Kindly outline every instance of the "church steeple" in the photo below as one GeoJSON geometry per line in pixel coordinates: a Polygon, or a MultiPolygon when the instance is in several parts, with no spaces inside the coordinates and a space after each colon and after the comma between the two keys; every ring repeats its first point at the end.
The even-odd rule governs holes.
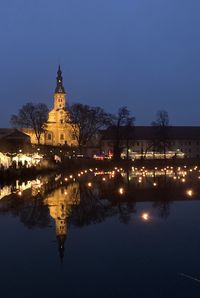
{"type": "Polygon", "coordinates": [[[60,93],[65,94],[65,90],[63,86],[63,81],[61,80],[63,80],[62,76],[62,72],[60,66],[61,65],[59,65],[57,73],[57,79],[56,77],[57,81],[57,85],[55,89],[55,93],[60,93]]]}
{"type": "Polygon", "coordinates": [[[64,246],[66,238],[66,235],[58,235],[57,237],[58,245],[58,249],[61,262],[62,264],[64,257],[64,252],[65,248],[64,246]]]}

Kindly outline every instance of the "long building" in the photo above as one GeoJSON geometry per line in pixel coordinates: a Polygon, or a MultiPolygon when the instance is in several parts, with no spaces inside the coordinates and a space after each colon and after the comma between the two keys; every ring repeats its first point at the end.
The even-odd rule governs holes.
{"type": "MultiPolygon", "coordinates": [[[[200,158],[200,126],[169,126],[167,129],[167,140],[166,152],[165,157],[170,158],[174,157],[181,158],[185,157],[192,158],[200,158]]],[[[154,145],[154,141],[156,140],[155,131],[155,127],[151,126],[135,126],[129,130],[128,134],[129,148],[129,156],[135,159],[143,157],[146,158],[163,158],[165,154],[161,151],[155,150],[154,145]]],[[[113,154],[115,144],[116,134],[114,128],[111,128],[107,130],[102,132],[101,145],[101,149],[104,154],[113,154]]],[[[120,145],[122,149],[122,155],[126,153],[127,136],[127,132],[125,127],[120,127],[120,145]]]]}

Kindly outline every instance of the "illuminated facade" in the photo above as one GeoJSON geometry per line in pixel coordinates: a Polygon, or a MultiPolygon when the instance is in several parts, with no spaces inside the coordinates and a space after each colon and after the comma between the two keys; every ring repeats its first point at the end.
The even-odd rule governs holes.
{"type": "Polygon", "coordinates": [[[64,246],[65,240],[67,236],[68,231],[67,222],[73,205],[78,205],[80,202],[80,197],[79,184],[77,183],[71,183],[66,189],[64,188],[60,188],[58,189],[44,201],[44,204],[48,206],[51,217],[55,220],[56,233],[58,244],[59,253],[61,258],[61,260],[64,256],[64,246]]]}
{"type": "MultiPolygon", "coordinates": [[[[54,98],[54,105],[53,109],[49,112],[48,119],[45,129],[45,133],[41,137],[40,143],[43,144],[55,146],[66,145],[73,146],[77,146],[77,142],[73,136],[73,130],[71,125],[69,122],[69,112],[67,111],[66,104],[67,99],[66,98],[66,93],[63,84],[62,72],[61,72],[60,65],[57,72],[57,84],[55,89],[54,98]]],[[[37,140],[34,133],[32,129],[23,129],[24,132],[28,134],[31,138],[31,144],[37,144],[37,140]]]]}

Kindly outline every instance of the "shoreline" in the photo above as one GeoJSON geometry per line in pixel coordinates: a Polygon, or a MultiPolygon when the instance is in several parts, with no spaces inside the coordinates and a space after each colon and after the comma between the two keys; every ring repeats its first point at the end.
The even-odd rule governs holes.
{"type": "Polygon", "coordinates": [[[200,159],[184,159],[168,160],[170,159],[162,160],[138,160],[132,161],[128,160],[112,161],[110,160],[102,161],[90,159],[73,159],[69,160],[64,159],[62,163],[52,165],[48,167],[37,167],[23,168],[14,169],[16,168],[11,168],[4,170],[0,170],[0,185],[5,185],[13,182],[17,180],[23,180],[25,181],[37,178],[39,176],[43,176],[48,175],[54,173],[73,173],[77,171],[92,168],[97,168],[102,170],[106,170],[110,169],[114,167],[121,167],[127,170],[133,167],[145,167],[151,169],[156,167],[159,168],[170,166],[170,167],[189,166],[196,166],[200,165],[200,159]]]}

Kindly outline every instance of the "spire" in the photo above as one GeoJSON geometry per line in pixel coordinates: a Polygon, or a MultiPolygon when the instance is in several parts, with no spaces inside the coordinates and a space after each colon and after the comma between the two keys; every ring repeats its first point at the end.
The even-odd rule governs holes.
{"type": "Polygon", "coordinates": [[[56,77],[57,81],[57,85],[55,89],[55,93],[65,93],[65,89],[64,89],[62,80],[63,80],[62,76],[62,72],[60,66],[61,65],[59,65],[57,73],[57,79],[56,77]]]}
{"type": "Polygon", "coordinates": [[[65,235],[60,235],[58,236],[57,237],[58,245],[58,249],[61,262],[61,263],[63,262],[64,254],[64,249],[65,251],[64,245],[66,237],[65,235]]]}

